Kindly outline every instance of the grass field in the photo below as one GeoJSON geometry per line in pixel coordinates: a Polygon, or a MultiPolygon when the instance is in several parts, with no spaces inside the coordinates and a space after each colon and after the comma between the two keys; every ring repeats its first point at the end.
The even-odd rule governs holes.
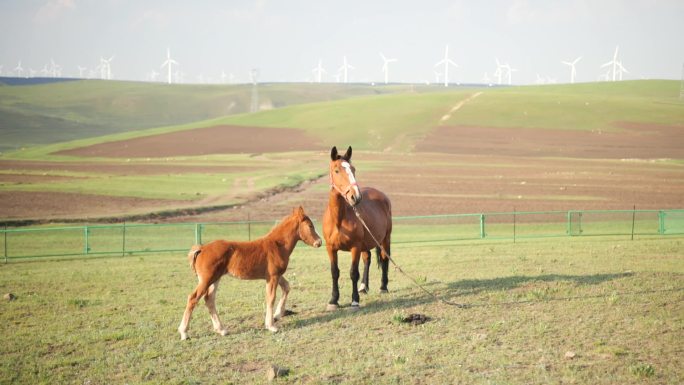
{"type": "Polygon", "coordinates": [[[593,83],[505,88],[486,92],[466,105],[445,123],[493,127],[561,129],[580,130],[619,130],[613,123],[620,122],[638,122],[668,125],[681,125],[684,120],[684,105],[679,98],[679,83],[675,81],[634,81],[613,83],[593,83]]]}
{"type": "MultiPolygon", "coordinates": [[[[29,146],[74,140],[157,127],[185,124],[233,114],[249,112],[252,85],[172,85],[155,83],[87,80],[26,86],[0,86],[0,128],[3,132],[3,139],[0,146],[2,152],[29,146]]],[[[364,95],[401,92],[408,90],[410,86],[373,87],[369,85],[313,84],[259,84],[260,101],[266,109],[296,104],[340,99],[364,95]]]]}
{"type": "MultiPolygon", "coordinates": [[[[329,267],[325,252],[300,245],[293,255],[287,275],[292,287],[288,308],[297,313],[280,321],[281,332],[274,334],[263,330],[264,283],[223,278],[218,300],[219,313],[231,332],[224,338],[212,332],[206,308],[199,306],[191,324],[191,339],[181,343],[177,331],[186,296],[196,284],[183,253],[138,256],[13,263],[0,268],[0,291],[17,295],[17,300],[1,303],[0,383],[157,383],[176,384],[265,382],[267,364],[290,367],[290,374],[278,383],[441,383],[508,384],[553,383],[632,384],[681,383],[684,379],[680,358],[684,326],[684,266],[681,259],[683,238],[629,240],[605,238],[557,239],[546,241],[457,243],[436,246],[396,245],[392,250],[397,262],[428,288],[444,298],[472,305],[469,309],[455,309],[433,300],[392,269],[388,295],[377,294],[379,272],[372,266],[370,295],[362,297],[362,309],[357,313],[345,308],[331,314],[324,311],[330,288],[329,267]],[[413,313],[425,314],[431,319],[420,327],[403,324],[400,319],[413,313]]],[[[342,305],[350,301],[350,285],[345,272],[340,278],[342,305]]],[[[341,271],[348,271],[348,256],[341,257],[341,271]]]]}

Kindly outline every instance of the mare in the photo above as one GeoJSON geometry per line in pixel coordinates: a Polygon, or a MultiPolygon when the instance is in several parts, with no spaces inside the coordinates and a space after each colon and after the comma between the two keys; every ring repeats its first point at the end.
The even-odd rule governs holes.
{"type": "Polygon", "coordinates": [[[355,168],[351,164],[352,149],[350,145],[344,155],[340,155],[336,147],[332,148],[329,166],[330,184],[329,201],[323,217],[323,231],[331,266],[332,284],[332,295],[326,310],[334,310],[338,308],[339,292],[338,281],[339,277],[338,258],[338,250],[351,251],[351,265],[350,276],[352,283],[352,309],[359,309],[359,289],[357,285],[359,278],[359,262],[361,256],[364,260],[364,273],[360,291],[366,293],[369,287],[368,274],[370,263],[370,250],[375,247],[378,263],[382,269],[382,276],[380,289],[381,293],[387,293],[389,257],[380,249],[373,238],[380,242],[386,253],[390,254],[390,242],[392,226],[391,203],[385,194],[378,190],[370,187],[360,188],[355,178],[355,168]],[[366,230],[355,214],[355,211],[359,213],[370,230],[366,230]]]}
{"type": "Polygon", "coordinates": [[[266,279],[266,304],[265,327],[272,332],[278,331],[273,322],[285,315],[285,304],[289,291],[289,284],[284,275],[288,266],[289,258],[299,240],[313,247],[320,247],[322,242],[311,221],[300,206],[278,224],[265,236],[254,241],[244,242],[216,240],[204,245],[194,245],[188,255],[188,259],[200,282],[195,289],[188,297],[186,308],[178,330],[183,341],[189,337],[187,333],[192,313],[199,300],[203,297],[210,314],[214,330],[221,335],[227,335],[227,330],[223,327],[216,311],[215,302],[219,281],[223,275],[228,274],[240,279],[266,279]],[[273,309],[278,284],[281,288],[282,296],[274,314],[273,309]]]}

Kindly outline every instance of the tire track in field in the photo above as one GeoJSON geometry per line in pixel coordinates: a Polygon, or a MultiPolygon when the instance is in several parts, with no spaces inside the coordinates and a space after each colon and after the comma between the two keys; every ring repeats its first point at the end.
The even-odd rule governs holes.
{"type": "Polygon", "coordinates": [[[467,98],[458,102],[457,104],[453,106],[449,112],[447,114],[443,115],[439,122],[440,124],[450,119],[453,113],[454,113],[464,106],[466,104],[470,102],[482,94],[484,92],[478,92],[474,94],[473,94],[467,98]]]}

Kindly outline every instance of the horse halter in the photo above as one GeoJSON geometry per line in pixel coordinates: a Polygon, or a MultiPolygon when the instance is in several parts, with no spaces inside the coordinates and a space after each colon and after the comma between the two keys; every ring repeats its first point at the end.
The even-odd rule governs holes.
{"type": "Polygon", "coordinates": [[[351,165],[346,161],[343,160],[341,163],[342,168],[344,168],[347,173],[349,179],[351,183],[343,190],[334,183],[333,178],[332,170],[330,170],[329,177],[330,181],[331,189],[334,189],[342,195],[343,199],[349,191],[355,187],[360,187],[356,181],[351,169],[351,165]]]}

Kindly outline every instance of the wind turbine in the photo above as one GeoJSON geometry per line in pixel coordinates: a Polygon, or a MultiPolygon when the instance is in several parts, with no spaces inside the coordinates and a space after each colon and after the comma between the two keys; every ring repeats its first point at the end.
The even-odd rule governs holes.
{"type": "Polygon", "coordinates": [[[441,83],[440,82],[441,73],[435,70],[433,70],[433,71],[435,78],[435,84],[441,83]]]}
{"type": "Polygon", "coordinates": [[[444,86],[448,88],[448,71],[449,65],[452,65],[457,68],[458,66],[456,63],[449,59],[448,54],[448,50],[449,46],[447,45],[446,44],[445,50],[445,54],[444,59],[435,64],[435,68],[441,65],[444,65],[444,86]]]}
{"type": "Polygon", "coordinates": [[[342,72],[343,76],[343,81],[344,83],[348,83],[348,70],[352,70],[356,68],[349,64],[348,64],[346,55],[344,56],[343,57],[343,64],[338,70],[338,72],[342,72]]]}
{"type": "Polygon", "coordinates": [[[148,77],[151,82],[156,82],[157,78],[159,74],[159,73],[154,70],[153,70],[149,73],[148,77]]]}
{"type": "Polygon", "coordinates": [[[382,72],[384,72],[385,81],[384,79],[385,84],[388,84],[388,64],[392,62],[396,62],[397,60],[396,58],[388,59],[384,56],[382,52],[380,52],[380,55],[383,61],[382,72]]]}
{"type": "Polygon", "coordinates": [[[623,66],[621,61],[617,63],[618,68],[618,72],[619,80],[622,81],[623,79],[623,73],[629,73],[629,71],[623,66]]]}
{"type": "Polygon", "coordinates": [[[546,83],[546,79],[545,79],[542,77],[537,73],[536,75],[536,79],[535,83],[538,85],[541,85],[546,83]]]}
{"type": "Polygon", "coordinates": [[[162,64],[160,68],[162,68],[166,66],[168,67],[168,84],[172,84],[172,66],[175,65],[179,65],[179,63],[172,59],[170,55],[170,50],[171,49],[167,48],[167,58],[162,64]]]}
{"type": "Polygon", "coordinates": [[[319,59],[317,67],[315,67],[312,71],[316,76],[316,81],[317,83],[321,83],[322,81],[322,74],[327,72],[322,66],[322,61],[323,60],[319,59]]]}
{"type": "Polygon", "coordinates": [[[485,72],[481,80],[482,80],[483,83],[489,85],[487,86],[491,86],[492,85],[491,80],[487,72],[485,72]]]}
{"type": "Polygon", "coordinates": [[[55,63],[54,59],[51,58],[50,61],[50,70],[52,77],[58,77],[58,72],[61,72],[61,68],[55,63]]]}
{"type": "Polygon", "coordinates": [[[15,74],[16,72],[17,77],[21,77],[24,70],[21,64],[21,61],[19,61],[17,67],[14,68],[15,74]]]}
{"type": "Polygon", "coordinates": [[[583,58],[580,56],[575,59],[575,60],[571,62],[561,61],[561,63],[570,66],[571,71],[570,78],[570,82],[571,84],[575,82],[576,70],[575,65],[583,58]]]}
{"type": "Polygon", "coordinates": [[[508,85],[512,85],[512,74],[513,72],[517,72],[518,70],[513,68],[507,63],[505,64],[500,66],[500,68],[505,70],[507,71],[508,81],[508,85]]]}
{"type": "Polygon", "coordinates": [[[494,71],[494,75],[497,79],[497,84],[500,85],[502,84],[502,78],[503,74],[502,69],[504,69],[504,67],[496,57],[495,58],[497,64],[497,68],[495,72],[494,71]]]}
{"type": "Polygon", "coordinates": [[[618,59],[619,46],[616,46],[615,52],[612,60],[602,65],[601,64],[601,68],[607,67],[612,68],[610,72],[612,72],[612,81],[616,81],[616,77],[618,70],[618,65],[619,63],[617,57],[618,59]]]}

